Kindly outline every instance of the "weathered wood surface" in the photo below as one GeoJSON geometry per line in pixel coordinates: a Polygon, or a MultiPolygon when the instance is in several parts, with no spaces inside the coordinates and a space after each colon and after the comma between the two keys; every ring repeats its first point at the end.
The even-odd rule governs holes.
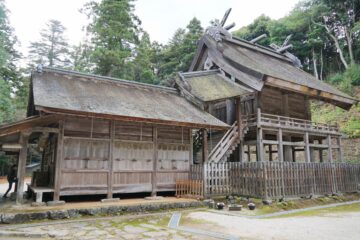
{"type": "Polygon", "coordinates": [[[142,123],[113,121],[90,118],[67,118],[64,123],[63,150],[63,160],[59,188],[59,195],[92,194],[107,194],[109,198],[115,193],[147,192],[166,191],[174,191],[176,180],[188,178],[191,158],[190,129],[182,127],[153,125],[142,123]]]}
{"type": "Polygon", "coordinates": [[[210,163],[202,165],[192,166],[190,170],[190,180],[204,180],[204,193],[205,197],[234,194],[239,195],[263,198],[271,198],[294,197],[329,194],[341,192],[354,192],[359,190],[360,178],[360,164],[334,163],[304,163],[282,162],[252,162],[248,163],[232,162],[224,163],[210,163]]]}
{"type": "Polygon", "coordinates": [[[204,194],[203,193],[203,181],[201,180],[177,180],[176,183],[176,190],[175,192],[177,197],[196,198],[203,198],[204,194]]]}

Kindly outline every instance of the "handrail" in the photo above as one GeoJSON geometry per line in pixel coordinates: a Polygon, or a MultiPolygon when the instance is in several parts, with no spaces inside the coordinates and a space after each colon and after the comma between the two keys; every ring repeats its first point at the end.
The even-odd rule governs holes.
{"type": "Polygon", "coordinates": [[[238,137],[237,131],[238,129],[237,125],[237,121],[235,121],[231,127],[212,150],[209,155],[208,158],[210,161],[214,156],[217,157],[218,157],[219,153],[222,152],[226,153],[226,152],[230,147],[231,146],[234,139],[234,137],[238,137]]]}
{"type": "Polygon", "coordinates": [[[257,122],[261,124],[261,123],[268,122],[279,125],[280,126],[287,125],[285,126],[302,127],[308,129],[318,129],[323,130],[334,131],[338,132],[340,130],[339,129],[338,125],[327,124],[323,123],[319,123],[304,119],[288,117],[286,116],[276,115],[264,113],[259,114],[260,118],[259,120],[257,114],[253,114],[245,115],[242,117],[242,121],[248,123],[246,124],[252,123],[256,124],[257,122]]]}

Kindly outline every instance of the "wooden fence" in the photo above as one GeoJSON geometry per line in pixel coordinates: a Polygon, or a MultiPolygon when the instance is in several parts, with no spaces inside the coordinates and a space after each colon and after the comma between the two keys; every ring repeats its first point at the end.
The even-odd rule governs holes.
{"type": "Polygon", "coordinates": [[[262,162],[240,163],[227,162],[225,163],[210,163],[202,165],[193,165],[190,169],[190,180],[203,180],[204,195],[207,197],[221,195],[238,195],[262,198],[296,197],[314,195],[321,195],[342,192],[354,192],[360,190],[360,164],[336,163],[303,163],[281,162],[262,162]]]}
{"type": "Polygon", "coordinates": [[[177,180],[176,183],[176,196],[178,197],[197,198],[203,198],[204,196],[203,187],[204,185],[202,180],[177,180]]]}

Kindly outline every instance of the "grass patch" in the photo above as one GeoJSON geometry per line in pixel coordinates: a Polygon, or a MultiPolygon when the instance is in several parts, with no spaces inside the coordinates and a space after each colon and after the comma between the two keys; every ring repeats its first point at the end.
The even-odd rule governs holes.
{"type": "Polygon", "coordinates": [[[360,212],[360,203],[356,203],[352,204],[334,207],[321,209],[315,210],[309,210],[301,212],[288,214],[280,216],[274,217],[269,217],[272,218],[284,218],[300,216],[322,216],[333,213],[352,212],[360,212]]]}

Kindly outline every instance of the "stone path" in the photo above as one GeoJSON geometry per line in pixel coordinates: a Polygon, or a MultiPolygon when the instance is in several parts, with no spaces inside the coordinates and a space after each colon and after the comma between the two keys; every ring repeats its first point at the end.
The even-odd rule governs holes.
{"type": "Polygon", "coordinates": [[[24,238],[41,239],[55,239],[68,240],[73,239],[96,240],[127,239],[149,239],[164,240],[171,239],[175,240],[196,239],[202,240],[213,239],[205,236],[201,236],[190,233],[168,228],[167,224],[170,218],[171,214],[152,214],[151,216],[135,217],[118,217],[91,219],[66,222],[67,221],[51,222],[49,225],[48,222],[40,223],[16,225],[11,225],[7,228],[1,228],[0,235],[0,239],[18,239],[22,237],[24,238]]]}

